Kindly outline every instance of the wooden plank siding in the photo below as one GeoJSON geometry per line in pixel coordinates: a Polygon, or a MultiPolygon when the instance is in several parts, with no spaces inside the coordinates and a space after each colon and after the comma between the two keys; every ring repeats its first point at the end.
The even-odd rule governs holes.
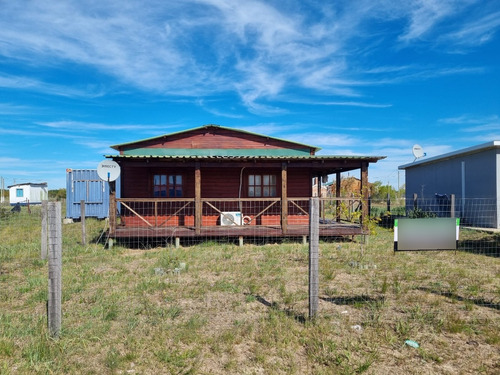
{"type": "Polygon", "coordinates": [[[122,147],[121,153],[128,150],[139,148],[161,148],[184,149],[211,149],[215,148],[220,149],[286,149],[303,150],[304,146],[269,137],[264,137],[257,135],[236,133],[228,129],[224,129],[215,127],[211,128],[198,129],[193,131],[188,134],[176,134],[142,141],[122,147]]]}
{"type": "MultiPolygon", "coordinates": [[[[244,235],[267,235],[280,233],[284,236],[303,234],[308,223],[309,199],[312,195],[312,178],[335,173],[338,179],[343,172],[362,169],[362,182],[367,183],[368,164],[384,157],[329,156],[315,157],[316,147],[230,128],[208,125],[202,127],[129,143],[112,146],[120,155],[107,155],[121,165],[121,195],[120,204],[121,224],[110,229],[110,235],[125,236],[135,232],[129,228],[142,228],[147,231],[153,231],[159,236],[169,233],[170,229],[177,230],[185,236],[200,236],[227,230],[244,235]],[[182,198],[154,197],[154,175],[182,175],[182,198]],[[249,175],[274,175],[276,179],[276,194],[272,197],[249,197],[249,175]],[[246,223],[236,229],[220,228],[221,212],[240,211],[246,218],[246,223]]],[[[342,234],[342,224],[337,222],[334,229],[330,224],[327,234],[332,235],[342,234]]],[[[346,233],[358,233],[362,227],[350,225],[346,233]]]]}
{"type": "MultiPolygon", "coordinates": [[[[195,198],[195,168],[190,166],[185,168],[175,167],[169,167],[167,162],[163,167],[148,167],[147,163],[136,163],[133,167],[130,163],[122,165],[122,196],[129,198],[153,198],[153,175],[158,174],[179,174],[183,176],[183,198],[195,198]]],[[[230,168],[226,167],[216,168],[201,168],[201,196],[209,198],[235,198],[239,196],[241,168],[230,168]]],[[[287,172],[288,178],[287,190],[290,197],[310,197],[312,193],[312,177],[310,171],[305,168],[289,168],[287,172]]],[[[241,184],[241,197],[248,197],[248,174],[274,174],[277,178],[277,197],[281,197],[281,170],[277,168],[257,168],[253,167],[243,169],[241,184]]]]}

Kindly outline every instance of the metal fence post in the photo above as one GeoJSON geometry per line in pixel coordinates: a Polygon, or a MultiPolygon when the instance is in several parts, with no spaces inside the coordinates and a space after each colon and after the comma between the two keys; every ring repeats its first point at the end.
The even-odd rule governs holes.
{"type": "Polygon", "coordinates": [[[85,206],[85,202],[86,201],[82,200],[80,202],[81,219],[82,239],[82,245],[86,246],[86,219],[85,206]]]}
{"type": "Polygon", "coordinates": [[[49,247],[48,270],[48,304],[47,308],[48,316],[48,324],[49,332],[52,337],[58,337],[60,332],[61,324],[62,279],[62,234],[61,211],[61,202],[48,202],[48,209],[49,234],[48,239],[49,247]]]}
{"type": "Polygon", "coordinates": [[[316,317],[319,303],[319,198],[310,198],[310,212],[309,245],[309,319],[316,317]]]}
{"type": "Polygon", "coordinates": [[[47,259],[48,245],[48,225],[47,214],[48,216],[47,207],[47,200],[42,200],[41,210],[41,259],[43,260],[47,259]]]}

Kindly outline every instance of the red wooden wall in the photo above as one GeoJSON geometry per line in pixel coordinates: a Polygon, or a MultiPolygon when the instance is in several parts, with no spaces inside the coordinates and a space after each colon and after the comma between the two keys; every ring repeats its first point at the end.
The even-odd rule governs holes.
{"type": "MultiPolygon", "coordinates": [[[[194,198],[195,194],[194,185],[194,168],[168,168],[167,164],[165,168],[132,167],[126,165],[122,165],[122,174],[121,189],[123,198],[153,198],[153,174],[181,174],[183,178],[184,197],[189,198],[194,198]]],[[[238,198],[240,186],[240,178],[241,168],[228,168],[201,168],[201,193],[203,198],[238,198]]],[[[310,197],[312,194],[312,178],[309,169],[289,169],[287,172],[288,180],[287,191],[288,197],[310,197]]],[[[281,197],[281,169],[263,169],[252,168],[243,170],[241,196],[243,198],[247,197],[247,188],[248,174],[275,174],[277,177],[277,196],[281,197]]]]}
{"type": "Polygon", "coordinates": [[[290,149],[299,150],[304,149],[304,146],[293,143],[251,134],[236,132],[225,129],[215,128],[209,129],[200,129],[187,133],[175,134],[134,143],[129,145],[125,145],[120,148],[126,150],[140,148],[153,148],[198,149],[281,149],[290,149]]]}

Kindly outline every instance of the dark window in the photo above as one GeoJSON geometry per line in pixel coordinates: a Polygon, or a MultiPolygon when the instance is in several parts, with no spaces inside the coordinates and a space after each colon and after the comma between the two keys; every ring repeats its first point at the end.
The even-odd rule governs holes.
{"type": "Polygon", "coordinates": [[[277,180],[276,175],[270,175],[268,174],[262,175],[250,174],[248,180],[248,197],[276,197],[276,182],[277,180]]]}
{"type": "Polygon", "coordinates": [[[153,184],[153,197],[183,197],[182,175],[154,175],[153,184]]]}

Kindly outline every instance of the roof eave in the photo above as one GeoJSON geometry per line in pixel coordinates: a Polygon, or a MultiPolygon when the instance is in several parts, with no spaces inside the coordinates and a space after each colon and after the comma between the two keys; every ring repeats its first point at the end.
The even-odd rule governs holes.
{"type": "Polygon", "coordinates": [[[282,161],[287,160],[310,160],[314,161],[323,160],[355,160],[366,161],[374,163],[386,158],[386,156],[371,156],[351,155],[347,156],[341,155],[325,155],[291,156],[268,156],[264,155],[260,156],[214,156],[192,155],[103,155],[107,158],[116,159],[157,159],[180,160],[184,160],[188,159],[193,160],[269,160],[278,160],[282,161]]]}
{"type": "Polygon", "coordinates": [[[500,148],[500,141],[491,141],[486,143],[458,150],[448,153],[428,158],[423,158],[419,160],[418,159],[411,163],[405,164],[398,167],[398,170],[405,170],[414,167],[432,163],[451,159],[458,156],[463,156],[495,148],[500,148]]]}

